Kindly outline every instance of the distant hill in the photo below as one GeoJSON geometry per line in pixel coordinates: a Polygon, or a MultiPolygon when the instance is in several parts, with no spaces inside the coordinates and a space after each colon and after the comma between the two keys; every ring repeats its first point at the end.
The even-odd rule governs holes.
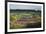
{"type": "Polygon", "coordinates": [[[16,9],[10,9],[10,12],[41,12],[41,10],[27,10],[21,9],[22,10],[18,9],[14,10],[16,9]]]}

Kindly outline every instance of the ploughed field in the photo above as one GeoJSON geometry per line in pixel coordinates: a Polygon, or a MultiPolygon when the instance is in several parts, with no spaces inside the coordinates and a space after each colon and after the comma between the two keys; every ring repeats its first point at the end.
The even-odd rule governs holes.
{"type": "Polygon", "coordinates": [[[11,12],[10,10],[10,29],[15,29],[28,28],[40,28],[41,26],[41,11],[21,11],[23,10],[19,11],[12,10],[11,12]]]}

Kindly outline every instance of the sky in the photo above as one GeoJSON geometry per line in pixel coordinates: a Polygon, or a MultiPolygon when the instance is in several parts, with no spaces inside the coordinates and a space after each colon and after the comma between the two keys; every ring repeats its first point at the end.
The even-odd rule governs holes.
{"type": "Polygon", "coordinates": [[[10,4],[9,8],[10,6],[10,9],[24,9],[35,10],[41,10],[41,6],[29,5],[22,5],[14,4],[10,4]]]}

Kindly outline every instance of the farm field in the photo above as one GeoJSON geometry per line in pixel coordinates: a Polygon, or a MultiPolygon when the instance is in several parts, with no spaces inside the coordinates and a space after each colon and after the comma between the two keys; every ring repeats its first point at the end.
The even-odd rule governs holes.
{"type": "Polygon", "coordinates": [[[41,11],[39,10],[35,11],[37,10],[10,10],[10,29],[15,29],[28,28],[40,28],[41,26],[41,11]]]}

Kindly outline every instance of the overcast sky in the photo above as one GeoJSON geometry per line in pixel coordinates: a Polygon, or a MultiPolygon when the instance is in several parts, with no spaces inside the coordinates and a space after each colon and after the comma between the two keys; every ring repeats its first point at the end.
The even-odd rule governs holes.
{"type": "Polygon", "coordinates": [[[10,4],[9,8],[10,6],[10,9],[27,9],[32,10],[30,9],[37,10],[41,10],[41,6],[29,5],[20,5],[14,4],[10,4]]]}

